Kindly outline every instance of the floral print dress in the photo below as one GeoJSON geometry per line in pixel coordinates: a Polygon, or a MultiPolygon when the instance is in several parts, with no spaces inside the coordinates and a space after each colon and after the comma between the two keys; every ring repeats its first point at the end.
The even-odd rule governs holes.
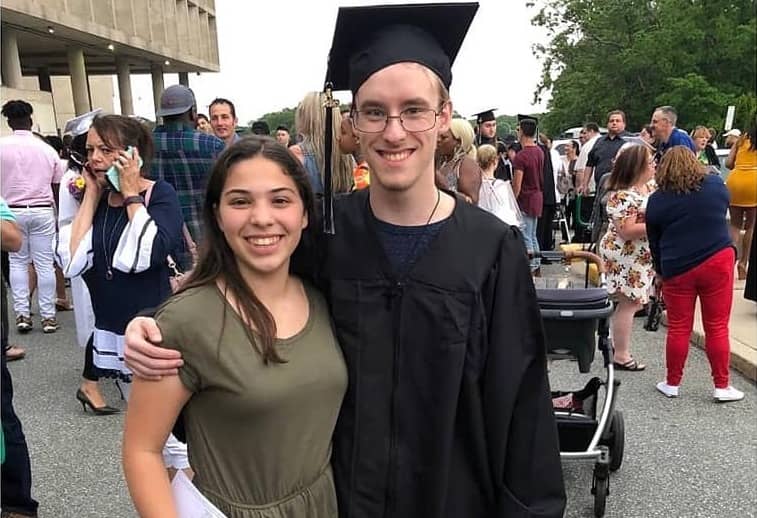
{"type": "Polygon", "coordinates": [[[634,301],[644,304],[648,302],[649,289],[653,283],[655,274],[648,239],[644,237],[628,241],[621,238],[619,234],[614,221],[637,217],[637,222],[642,222],[647,199],[650,193],[643,194],[633,187],[629,189],[615,191],[609,197],[606,210],[609,217],[609,228],[600,243],[600,253],[605,262],[605,267],[607,272],[608,290],[610,294],[619,293],[634,301]]]}

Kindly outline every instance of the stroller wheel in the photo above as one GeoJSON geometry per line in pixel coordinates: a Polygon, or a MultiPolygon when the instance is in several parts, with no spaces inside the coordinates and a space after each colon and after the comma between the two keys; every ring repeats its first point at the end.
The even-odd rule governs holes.
{"type": "Polygon", "coordinates": [[[594,514],[596,518],[601,518],[605,515],[607,494],[609,494],[609,479],[606,475],[605,478],[601,478],[594,475],[593,487],[594,499],[594,514]]]}
{"type": "Polygon", "coordinates": [[[610,457],[609,468],[613,472],[619,469],[622,463],[624,452],[624,441],[625,437],[624,424],[624,420],[622,412],[618,410],[614,412],[610,426],[610,437],[607,443],[609,450],[610,457]]]}

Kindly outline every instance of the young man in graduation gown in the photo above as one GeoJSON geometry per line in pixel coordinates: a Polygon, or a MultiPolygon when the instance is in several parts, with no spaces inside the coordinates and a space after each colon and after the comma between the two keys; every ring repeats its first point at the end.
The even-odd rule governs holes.
{"type": "MultiPolygon", "coordinates": [[[[497,138],[496,129],[496,116],[493,114],[496,108],[473,114],[476,118],[477,133],[475,143],[477,147],[486,144],[492,145],[499,150],[499,145],[504,144],[497,138]]],[[[505,181],[512,181],[512,172],[507,167],[501,156],[494,173],[495,178],[505,181]]]]}
{"type": "MultiPolygon", "coordinates": [[[[334,235],[324,235],[319,271],[351,379],[334,435],[333,467],[341,517],[355,518],[468,518],[563,517],[565,498],[555,424],[548,385],[544,337],[525,250],[519,233],[485,212],[435,188],[434,159],[437,135],[447,130],[453,109],[448,97],[452,64],[478,4],[340,8],[327,76],[336,89],[350,88],[354,97],[352,116],[362,151],[372,170],[371,187],[336,200],[334,204],[334,235]]],[[[137,319],[127,332],[127,359],[135,374],[147,377],[176,373],[176,353],[151,345],[159,336],[151,320],[137,319]]]]}

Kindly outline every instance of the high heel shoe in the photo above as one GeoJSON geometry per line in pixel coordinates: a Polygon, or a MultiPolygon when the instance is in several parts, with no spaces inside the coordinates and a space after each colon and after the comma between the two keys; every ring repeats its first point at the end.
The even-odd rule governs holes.
{"type": "Polygon", "coordinates": [[[126,399],[122,388],[120,384],[118,379],[114,380],[116,388],[117,388],[120,395],[120,397],[121,401],[125,401],[126,399]]]}
{"type": "Polygon", "coordinates": [[[86,394],[80,389],[78,389],[76,394],[76,398],[82,405],[84,411],[87,412],[87,406],[89,406],[95,415],[110,415],[115,414],[120,412],[120,410],[116,408],[105,405],[99,407],[95,407],[92,402],[86,394]]]}

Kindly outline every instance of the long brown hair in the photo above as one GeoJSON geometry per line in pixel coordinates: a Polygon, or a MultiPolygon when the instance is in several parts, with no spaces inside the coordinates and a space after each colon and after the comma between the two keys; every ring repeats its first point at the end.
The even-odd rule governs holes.
{"type": "MultiPolygon", "coordinates": [[[[219,279],[224,281],[226,291],[237,303],[243,320],[249,323],[245,330],[249,340],[261,355],[265,363],[284,363],[275,348],[276,324],[272,315],[245,281],[238,266],[236,258],[217,222],[216,213],[230,169],[239,162],[260,156],[276,163],[294,182],[307,214],[309,223],[303,234],[302,242],[315,227],[314,197],[305,170],[299,161],[287,149],[270,137],[250,136],[242,139],[225,149],[214,164],[207,186],[203,212],[204,236],[197,264],[178,293],[188,289],[216,283],[219,279]]],[[[226,312],[224,308],[222,328],[225,324],[226,312]]]]}
{"type": "Polygon", "coordinates": [[[615,190],[626,189],[635,184],[639,177],[648,166],[650,154],[646,146],[640,145],[632,145],[620,151],[619,155],[616,157],[606,189],[615,190]]]}
{"type": "Polygon", "coordinates": [[[705,167],[697,160],[693,152],[687,146],[674,146],[665,153],[656,172],[655,177],[658,188],[663,191],[670,191],[678,193],[686,193],[700,189],[702,183],[706,173],[705,167]]]}

